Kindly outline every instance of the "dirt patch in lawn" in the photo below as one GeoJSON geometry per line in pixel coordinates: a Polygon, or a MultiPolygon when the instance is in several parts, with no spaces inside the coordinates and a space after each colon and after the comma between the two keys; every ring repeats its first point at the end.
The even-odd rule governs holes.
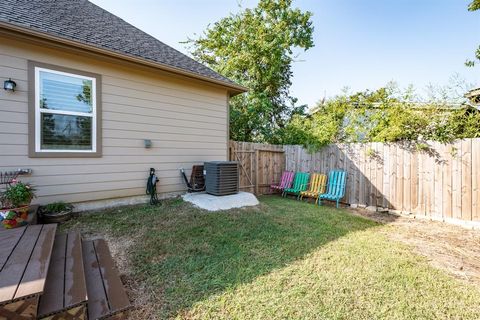
{"type": "Polygon", "coordinates": [[[136,237],[131,235],[122,237],[113,237],[107,232],[101,233],[91,232],[87,230],[82,232],[83,236],[87,239],[104,238],[107,242],[111,253],[114,258],[115,262],[129,299],[134,304],[134,309],[129,312],[128,319],[134,320],[155,319],[156,309],[155,305],[152,301],[155,297],[154,293],[151,289],[147,288],[143,282],[138,281],[133,274],[129,259],[129,256],[134,249],[135,251],[135,242],[138,236],[136,237]]]}
{"type": "Polygon", "coordinates": [[[152,301],[155,297],[154,292],[142,282],[135,278],[128,257],[135,248],[135,240],[130,237],[113,238],[107,235],[106,236],[112,255],[115,259],[122,280],[130,300],[132,301],[135,307],[132,311],[130,311],[128,319],[134,320],[155,319],[156,307],[152,301]]]}
{"type": "Polygon", "coordinates": [[[480,230],[472,230],[445,223],[407,217],[401,217],[385,213],[373,212],[361,209],[350,209],[351,212],[388,225],[383,232],[390,238],[405,243],[413,248],[415,252],[427,258],[432,266],[446,271],[455,277],[464,281],[480,286],[480,230]]]}

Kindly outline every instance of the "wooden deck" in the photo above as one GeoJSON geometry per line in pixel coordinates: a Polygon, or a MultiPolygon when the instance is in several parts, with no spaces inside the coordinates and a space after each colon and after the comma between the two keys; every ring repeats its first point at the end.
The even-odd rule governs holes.
{"type": "Polygon", "coordinates": [[[38,313],[38,317],[42,319],[86,319],[86,314],[87,294],[82,253],[82,246],[80,233],[76,232],[71,232],[67,234],[57,234],[55,238],[50,266],[47,277],[47,281],[44,292],[40,298],[38,313]]]}
{"type": "Polygon", "coordinates": [[[126,294],[105,240],[103,239],[96,239],[98,240],[83,241],[83,254],[88,295],[88,317],[90,320],[99,319],[125,319],[127,311],[132,307],[126,294]]]}
{"type": "Polygon", "coordinates": [[[0,320],[19,319],[17,320],[38,319],[49,320],[126,319],[131,305],[105,240],[101,239],[83,241],[79,232],[71,232],[67,234],[56,234],[56,224],[35,225],[0,231],[0,320]]]}
{"type": "Polygon", "coordinates": [[[0,232],[0,319],[31,319],[36,317],[39,296],[43,293],[51,257],[56,228],[55,224],[49,225],[36,225],[7,230],[0,232]]]}

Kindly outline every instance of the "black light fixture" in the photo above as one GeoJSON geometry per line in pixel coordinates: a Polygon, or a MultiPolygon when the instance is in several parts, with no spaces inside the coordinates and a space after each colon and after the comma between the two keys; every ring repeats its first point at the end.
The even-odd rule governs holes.
{"type": "Polygon", "coordinates": [[[10,91],[14,92],[16,87],[16,83],[12,80],[11,79],[10,77],[9,80],[5,80],[4,83],[4,90],[10,91]]]}

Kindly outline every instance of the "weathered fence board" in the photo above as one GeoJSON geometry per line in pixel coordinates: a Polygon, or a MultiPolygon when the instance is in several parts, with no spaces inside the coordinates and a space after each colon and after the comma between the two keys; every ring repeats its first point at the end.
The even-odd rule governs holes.
{"type": "Polygon", "coordinates": [[[264,194],[270,192],[269,187],[270,183],[278,181],[284,170],[328,173],[331,169],[343,169],[347,171],[347,188],[344,201],[349,204],[355,204],[363,206],[375,206],[430,217],[447,219],[452,218],[467,221],[480,221],[480,139],[466,139],[447,145],[431,141],[418,150],[416,144],[387,144],[377,143],[328,145],[312,155],[300,146],[290,145],[284,146],[239,142],[230,142],[230,158],[241,163],[240,176],[240,184],[244,190],[264,194]]]}
{"type": "Polygon", "coordinates": [[[451,170],[453,158],[452,153],[452,146],[448,146],[443,149],[442,156],[443,156],[442,167],[442,216],[450,218],[452,217],[452,170],[451,170]]]}
{"type": "Polygon", "coordinates": [[[471,140],[462,140],[462,160],[461,164],[462,174],[462,186],[461,190],[462,198],[462,215],[466,220],[471,220],[472,212],[472,164],[471,151],[472,144],[471,140]]]}
{"type": "Polygon", "coordinates": [[[479,180],[480,174],[480,139],[472,140],[472,220],[480,220],[480,178],[479,180]]]}
{"type": "Polygon", "coordinates": [[[462,187],[461,166],[461,157],[462,153],[461,142],[458,142],[454,144],[452,152],[453,152],[452,159],[452,218],[461,218],[462,214],[462,208],[461,197],[462,199],[461,191],[462,187]]]}

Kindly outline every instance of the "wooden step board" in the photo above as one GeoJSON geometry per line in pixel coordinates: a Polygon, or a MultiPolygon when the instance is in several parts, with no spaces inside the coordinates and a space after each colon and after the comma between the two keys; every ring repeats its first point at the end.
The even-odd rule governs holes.
{"type": "Polygon", "coordinates": [[[51,320],[62,319],[70,319],[87,320],[87,292],[84,271],[81,236],[79,232],[71,232],[67,234],[57,234],[55,238],[49,270],[48,269],[47,281],[44,292],[40,299],[38,311],[38,318],[51,320]]]}
{"type": "Polygon", "coordinates": [[[37,309],[39,296],[44,292],[46,284],[47,273],[52,251],[56,229],[56,225],[36,225],[7,230],[0,231],[0,319],[34,319],[37,315],[37,309]]]}
{"type": "Polygon", "coordinates": [[[83,257],[85,269],[85,274],[88,296],[88,320],[105,319],[126,319],[128,310],[132,307],[127,296],[111,255],[106,242],[103,238],[95,240],[83,241],[83,257]]]}

